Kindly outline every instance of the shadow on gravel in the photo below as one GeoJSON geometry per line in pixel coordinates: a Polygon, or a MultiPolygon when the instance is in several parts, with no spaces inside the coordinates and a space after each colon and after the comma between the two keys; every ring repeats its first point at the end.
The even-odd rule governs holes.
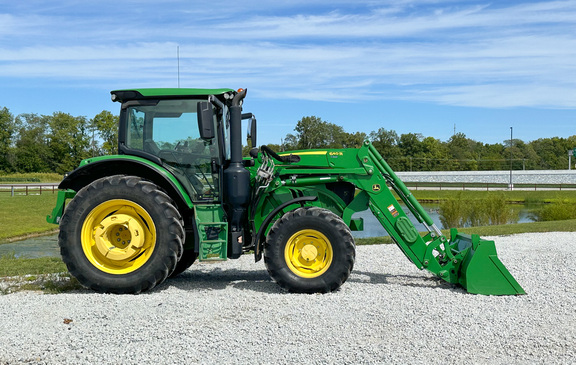
{"type": "MultiPolygon", "coordinates": [[[[174,278],[170,278],[152,290],[138,295],[146,295],[164,291],[173,287],[186,291],[192,291],[222,290],[233,288],[240,290],[247,290],[267,294],[277,294],[288,293],[271,280],[266,270],[247,270],[212,268],[208,270],[194,266],[174,278]]],[[[421,288],[439,288],[457,293],[467,293],[464,289],[453,285],[433,276],[421,275],[400,275],[376,273],[363,271],[353,271],[346,283],[358,283],[362,284],[398,286],[421,288]]],[[[93,290],[85,289],[76,289],[62,294],[93,294],[93,290]]]]}
{"type": "Polygon", "coordinates": [[[195,270],[194,267],[173,278],[168,279],[161,285],[152,291],[161,291],[173,287],[188,291],[201,290],[223,290],[231,287],[241,290],[249,290],[257,292],[272,294],[284,292],[276,283],[274,283],[270,278],[266,270],[247,270],[229,269],[223,270],[219,268],[212,269],[209,271],[195,270]]]}
{"type": "MultiPolygon", "coordinates": [[[[233,288],[269,294],[287,293],[271,280],[266,270],[243,270],[233,269],[225,270],[218,268],[208,271],[195,270],[192,268],[174,278],[169,279],[163,284],[153,291],[159,291],[174,287],[187,291],[202,290],[223,290],[229,288],[233,288]]],[[[439,288],[457,293],[465,293],[465,290],[461,288],[448,283],[436,277],[423,275],[399,275],[375,273],[362,271],[353,271],[350,277],[348,278],[347,283],[366,283],[376,285],[381,285],[400,286],[422,288],[439,288]]]]}
{"type": "Polygon", "coordinates": [[[459,293],[467,292],[464,289],[451,284],[439,278],[433,276],[419,275],[399,275],[375,273],[360,271],[353,271],[347,282],[361,283],[378,284],[401,286],[407,286],[419,288],[440,288],[459,293]]]}

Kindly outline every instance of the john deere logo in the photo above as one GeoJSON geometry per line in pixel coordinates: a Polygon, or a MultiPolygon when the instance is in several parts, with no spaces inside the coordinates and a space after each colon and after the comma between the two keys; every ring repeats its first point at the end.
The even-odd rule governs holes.
{"type": "Polygon", "coordinates": [[[372,188],[374,192],[375,191],[379,191],[381,190],[381,186],[378,184],[374,184],[372,188]]]}

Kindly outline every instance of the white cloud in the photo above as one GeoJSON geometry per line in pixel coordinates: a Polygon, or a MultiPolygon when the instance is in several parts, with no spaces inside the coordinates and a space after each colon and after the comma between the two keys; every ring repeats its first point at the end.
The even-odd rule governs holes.
{"type": "Polygon", "coordinates": [[[120,46],[95,45],[91,46],[29,46],[18,49],[0,49],[0,62],[5,61],[72,61],[99,60],[113,60],[140,59],[138,60],[171,58],[175,57],[177,44],[168,42],[169,43],[133,43],[124,47],[120,46]]]}
{"type": "Polygon", "coordinates": [[[324,1],[300,3],[301,9],[285,4],[275,4],[278,13],[290,15],[271,15],[274,11],[252,12],[233,5],[212,17],[202,17],[210,7],[194,8],[187,3],[174,1],[177,10],[190,10],[188,14],[164,18],[170,14],[160,7],[157,14],[143,11],[132,13],[120,12],[113,18],[98,17],[76,18],[73,14],[27,15],[0,14],[0,75],[6,83],[10,79],[52,79],[104,83],[136,83],[140,86],[172,86],[176,72],[176,46],[180,46],[182,81],[194,86],[207,87],[239,84],[255,88],[268,97],[338,101],[369,98],[419,100],[454,105],[496,107],[535,105],[556,108],[576,107],[576,98],[571,90],[576,90],[576,35],[571,30],[576,22],[576,1],[533,2],[510,6],[500,3],[491,5],[427,1],[398,3],[362,2],[359,11],[353,12],[343,4],[324,1]],[[313,6],[321,7],[323,11],[312,11],[313,6]]]}
{"type": "Polygon", "coordinates": [[[493,84],[438,87],[428,90],[424,90],[420,91],[421,99],[427,101],[432,100],[441,104],[477,107],[489,107],[498,108],[514,106],[529,107],[539,107],[572,108],[576,107],[576,89],[571,85],[558,85],[552,86],[526,83],[522,85],[493,84]]]}

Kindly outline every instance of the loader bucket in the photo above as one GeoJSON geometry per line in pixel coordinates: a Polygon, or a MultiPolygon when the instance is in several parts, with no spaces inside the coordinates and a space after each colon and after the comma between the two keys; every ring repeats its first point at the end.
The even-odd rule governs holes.
{"type": "Polygon", "coordinates": [[[470,235],[459,233],[455,230],[451,230],[451,246],[464,255],[459,270],[458,281],[469,293],[489,295],[514,295],[525,294],[525,292],[508,270],[498,258],[494,242],[482,239],[477,235],[470,235]]]}

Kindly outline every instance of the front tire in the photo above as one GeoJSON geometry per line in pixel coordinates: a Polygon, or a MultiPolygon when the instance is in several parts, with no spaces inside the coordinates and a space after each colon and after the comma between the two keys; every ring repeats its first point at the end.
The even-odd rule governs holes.
{"type": "Polygon", "coordinates": [[[154,184],[138,177],[116,175],[96,180],[79,191],[67,207],[60,223],[59,243],[62,257],[69,271],[81,284],[98,292],[117,293],[137,293],[148,290],[163,282],[174,269],[183,250],[182,245],[184,234],[181,217],[172,200],[154,184]]]}
{"type": "Polygon", "coordinates": [[[294,210],[285,214],[281,219],[277,220],[269,232],[265,246],[264,255],[265,264],[272,279],[285,289],[291,292],[306,293],[323,293],[336,290],[347,280],[353,267],[355,259],[355,245],[349,229],[341,218],[328,210],[315,207],[308,207],[294,210]]]}

